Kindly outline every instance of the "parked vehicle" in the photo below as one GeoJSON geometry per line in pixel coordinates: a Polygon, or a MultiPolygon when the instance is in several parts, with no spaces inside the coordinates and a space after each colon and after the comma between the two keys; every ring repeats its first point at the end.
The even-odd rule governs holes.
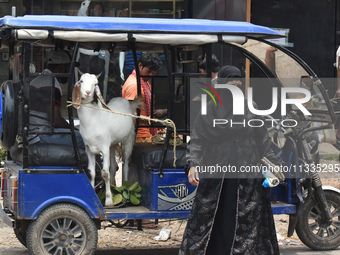
{"type": "MultiPolygon", "coordinates": [[[[269,128],[273,135],[274,148],[289,168],[285,181],[273,189],[273,212],[277,214],[290,214],[288,236],[292,235],[295,229],[303,242],[312,249],[321,250],[334,249],[340,245],[340,227],[339,223],[340,191],[333,187],[323,187],[316,170],[311,174],[304,170],[313,164],[318,151],[316,141],[312,135],[313,131],[331,127],[335,120],[335,115],[324,88],[316,74],[295,54],[267,39],[279,38],[280,34],[274,30],[244,22],[130,18],[53,16],[35,16],[13,17],[7,16],[0,20],[1,47],[8,47],[10,58],[8,80],[2,83],[2,103],[3,109],[1,135],[1,147],[8,151],[8,157],[1,172],[1,192],[3,199],[0,216],[3,221],[13,228],[18,240],[34,254],[93,254],[97,245],[97,231],[105,219],[116,223],[121,220],[156,219],[183,219],[188,217],[195,194],[195,187],[189,184],[184,171],[187,138],[190,134],[190,112],[196,109],[195,102],[191,102],[190,90],[191,84],[204,75],[198,72],[198,55],[207,57],[207,78],[211,78],[211,57],[212,53],[221,56],[221,65],[231,64],[239,67],[245,75],[244,86],[254,88],[253,99],[261,110],[271,108],[272,88],[283,88],[300,87],[302,77],[308,77],[312,99],[304,105],[312,115],[306,116],[298,109],[287,104],[287,118],[282,120],[280,103],[271,116],[276,120],[265,123],[274,123],[269,128]],[[103,71],[101,85],[103,97],[108,100],[117,95],[122,85],[120,81],[122,66],[120,60],[125,51],[132,51],[136,61],[138,51],[156,51],[164,61],[163,69],[151,79],[156,104],[151,107],[168,109],[168,117],[176,123],[176,130],[185,143],[176,147],[176,167],[173,166],[174,156],[173,147],[168,143],[174,130],[163,125],[156,127],[165,129],[164,145],[156,145],[136,142],[129,167],[129,181],[139,181],[142,196],[141,205],[108,208],[103,206],[86,175],[87,157],[75,142],[75,129],[77,118],[71,106],[63,113],[70,123],[70,130],[64,134],[73,138],[73,146],[37,143],[29,144],[29,112],[34,103],[40,103],[29,83],[41,73],[48,55],[54,49],[67,49],[72,57],[71,67],[63,97],[70,101],[74,83],[78,79],[76,70],[81,59],[79,55],[89,51],[101,62],[103,71]],[[275,46],[277,69],[273,70],[266,63],[266,49],[275,46]],[[311,122],[322,122],[326,126],[310,127],[311,122]],[[14,146],[18,136],[22,138],[22,147],[14,146]],[[297,169],[301,176],[295,174],[291,169],[297,169]],[[290,122],[298,124],[287,127],[290,122]],[[285,140],[283,147],[277,145],[285,140]]],[[[47,96],[49,102],[43,111],[50,117],[47,134],[56,133],[54,126],[54,78],[66,75],[53,72],[47,96]]],[[[299,98],[299,94],[289,93],[289,98],[299,98]]],[[[137,82],[141,75],[137,71],[137,82]]],[[[278,103],[283,98],[279,94],[278,103]]]]}

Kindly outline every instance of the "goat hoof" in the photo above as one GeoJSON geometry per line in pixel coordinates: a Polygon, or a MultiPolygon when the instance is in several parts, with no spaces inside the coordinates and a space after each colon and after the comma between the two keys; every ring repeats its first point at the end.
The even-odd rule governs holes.
{"type": "Polygon", "coordinates": [[[113,198],[109,199],[109,198],[105,200],[105,207],[113,207],[114,205],[112,199],[113,198]]]}

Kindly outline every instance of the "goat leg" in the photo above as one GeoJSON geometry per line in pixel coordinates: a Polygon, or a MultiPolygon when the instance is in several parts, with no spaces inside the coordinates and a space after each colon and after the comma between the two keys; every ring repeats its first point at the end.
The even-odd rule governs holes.
{"type": "Polygon", "coordinates": [[[110,183],[115,186],[116,186],[116,182],[115,178],[117,169],[117,165],[115,152],[116,146],[112,145],[110,148],[110,183]]]}
{"type": "Polygon", "coordinates": [[[135,140],[135,134],[133,129],[131,129],[130,133],[127,139],[123,142],[124,160],[124,165],[122,175],[123,180],[127,181],[129,178],[129,162],[132,152],[135,140]]]}
{"type": "Polygon", "coordinates": [[[95,184],[95,154],[91,153],[87,148],[86,146],[86,151],[88,158],[88,168],[90,175],[90,181],[93,188],[95,184]]]}
{"type": "Polygon", "coordinates": [[[112,194],[111,191],[110,178],[110,174],[109,170],[110,166],[110,156],[109,151],[105,151],[107,152],[102,152],[103,154],[103,163],[102,176],[104,180],[105,184],[106,197],[105,202],[105,206],[113,206],[112,194]]]}

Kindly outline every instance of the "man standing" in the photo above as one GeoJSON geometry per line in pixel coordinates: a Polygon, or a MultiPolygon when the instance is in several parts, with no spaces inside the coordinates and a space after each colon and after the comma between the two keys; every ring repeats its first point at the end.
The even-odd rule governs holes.
{"type": "MultiPolygon", "coordinates": [[[[160,58],[154,53],[150,52],[146,52],[141,55],[138,62],[138,67],[140,76],[154,76],[162,65],[160,58]]],[[[141,116],[147,117],[151,117],[151,105],[153,102],[151,92],[151,84],[149,83],[150,77],[141,77],[140,81],[141,85],[141,94],[143,102],[146,106],[141,108],[141,116]]],[[[123,97],[129,100],[134,100],[138,96],[137,87],[137,80],[136,71],[135,69],[128,78],[125,83],[122,90],[122,97],[123,97]]],[[[153,129],[145,128],[139,128],[136,138],[136,142],[152,142],[153,129]]],[[[159,117],[166,114],[166,109],[160,109],[154,111],[154,116],[159,117]]],[[[140,120],[140,125],[149,125],[148,121],[144,120],[140,120]]]]}
{"type": "MultiPolygon", "coordinates": [[[[217,79],[219,70],[220,70],[220,64],[218,58],[217,59],[216,55],[212,54],[211,59],[211,74],[212,82],[213,82],[217,79]]],[[[207,61],[206,56],[204,59],[199,61],[199,72],[202,73],[207,73],[207,61]]],[[[199,59],[203,58],[200,55],[199,59]]]]}
{"type": "MultiPolygon", "coordinates": [[[[145,76],[154,76],[160,68],[162,64],[160,59],[157,54],[150,52],[145,52],[147,53],[142,53],[138,61],[138,69],[140,74],[141,94],[144,105],[144,107],[141,107],[141,111],[140,115],[146,117],[151,117],[151,104],[153,104],[153,100],[151,92],[151,84],[149,83],[150,77],[142,77],[145,76]]],[[[136,70],[133,70],[132,74],[128,77],[122,89],[122,97],[123,97],[130,101],[135,99],[138,95],[137,84],[137,79],[136,70]]],[[[137,134],[136,138],[136,142],[141,142],[148,143],[152,142],[152,137],[155,133],[154,128],[139,128],[137,134]]],[[[142,222],[142,226],[145,228],[154,228],[158,226],[149,220],[143,219],[142,222]]],[[[163,116],[167,114],[167,110],[165,109],[154,110],[154,116],[157,117],[163,116]]],[[[140,119],[140,125],[149,125],[149,121],[140,119]]],[[[136,220],[134,224],[137,224],[136,220]]]]}

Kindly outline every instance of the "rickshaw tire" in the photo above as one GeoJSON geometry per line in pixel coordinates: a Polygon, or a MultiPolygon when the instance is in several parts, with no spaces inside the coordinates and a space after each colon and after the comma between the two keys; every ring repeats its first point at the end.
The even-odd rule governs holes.
{"type": "MultiPolygon", "coordinates": [[[[306,201],[302,206],[300,216],[299,214],[297,224],[295,229],[300,240],[308,247],[314,250],[324,251],[327,250],[333,250],[340,246],[340,229],[338,226],[333,236],[329,236],[328,232],[326,237],[321,237],[315,234],[310,228],[309,224],[313,225],[317,224],[316,231],[320,225],[316,220],[311,223],[309,223],[309,216],[312,211],[313,216],[320,216],[317,214],[315,215],[319,209],[317,207],[317,201],[312,198],[306,201]]],[[[325,191],[325,193],[328,204],[331,204],[331,214],[337,213],[335,212],[340,210],[340,194],[332,191],[325,191]]],[[[336,215],[332,218],[336,217],[336,220],[339,221],[340,217],[336,215]]],[[[317,217],[317,219],[322,219],[321,217],[317,217]]]]}
{"type": "Polygon", "coordinates": [[[17,95],[18,93],[18,86],[14,84],[12,80],[9,80],[2,83],[1,87],[2,97],[2,107],[3,111],[2,116],[1,131],[0,146],[5,150],[9,151],[12,146],[15,142],[18,128],[18,111],[19,103],[17,95]]]}
{"type": "Polygon", "coordinates": [[[62,203],[53,205],[43,210],[37,218],[29,224],[27,232],[27,248],[31,254],[40,255],[53,254],[58,249],[73,249],[75,243],[77,243],[80,248],[73,254],[89,255],[93,255],[97,247],[98,239],[98,234],[96,225],[94,220],[89,216],[87,212],[75,204],[62,203]],[[52,249],[48,251],[44,248],[44,243],[47,248],[48,243],[52,243],[52,249]],[[54,226],[61,226],[62,223],[64,227],[55,229],[54,226]],[[64,226],[68,224],[68,228],[64,226]],[[72,233],[76,229],[76,233],[72,233]]]}

